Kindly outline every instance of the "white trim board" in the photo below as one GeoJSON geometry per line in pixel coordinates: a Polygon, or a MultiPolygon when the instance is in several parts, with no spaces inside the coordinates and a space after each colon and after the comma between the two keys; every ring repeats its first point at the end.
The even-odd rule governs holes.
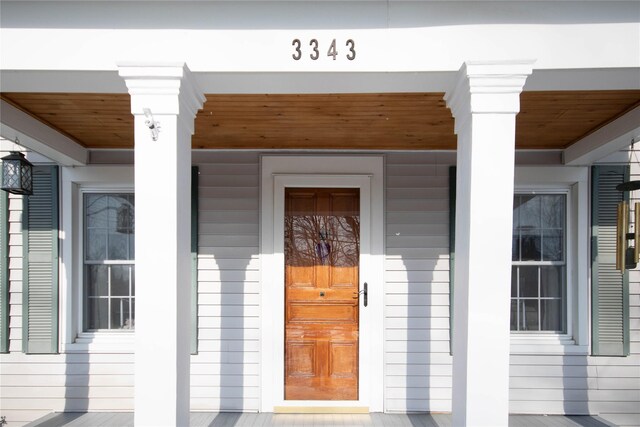
{"type": "Polygon", "coordinates": [[[371,412],[383,412],[384,374],[383,354],[384,336],[383,320],[384,274],[384,157],[378,156],[262,156],[261,161],[262,172],[261,191],[261,395],[260,411],[273,412],[275,407],[368,407],[371,412]],[[357,401],[300,401],[284,400],[284,219],[284,191],[285,187],[339,187],[360,189],[361,215],[361,231],[360,289],[365,281],[369,286],[369,306],[360,308],[359,397],[357,401]]]}

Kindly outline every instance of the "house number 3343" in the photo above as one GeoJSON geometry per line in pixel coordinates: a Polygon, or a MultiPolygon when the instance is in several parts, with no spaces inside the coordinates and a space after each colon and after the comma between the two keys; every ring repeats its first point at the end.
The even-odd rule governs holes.
{"type": "MultiPolygon", "coordinates": [[[[314,61],[320,59],[320,45],[317,39],[311,39],[308,44],[308,48],[305,44],[304,48],[300,39],[293,39],[292,44],[295,52],[292,54],[292,58],[297,61],[301,59],[303,55],[303,50],[309,54],[309,58],[314,61]]],[[[351,39],[348,39],[345,44],[346,58],[351,61],[356,58],[355,42],[351,39]]],[[[325,56],[332,57],[335,61],[340,53],[338,49],[336,39],[333,39],[325,56]]]]}

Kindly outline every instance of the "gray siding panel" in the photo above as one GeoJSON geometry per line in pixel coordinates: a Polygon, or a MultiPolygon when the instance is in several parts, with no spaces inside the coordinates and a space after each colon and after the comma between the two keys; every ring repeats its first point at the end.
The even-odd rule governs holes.
{"type": "Polygon", "coordinates": [[[255,411],[259,410],[259,316],[260,312],[259,301],[259,157],[257,153],[202,153],[199,157],[199,196],[198,301],[198,355],[192,357],[191,380],[191,398],[192,410],[234,410],[255,411]]]}
{"type": "MultiPolygon", "coordinates": [[[[448,339],[449,327],[448,282],[449,264],[448,233],[448,167],[453,159],[429,153],[396,153],[387,155],[386,198],[385,325],[385,409],[392,412],[418,410],[451,411],[451,359],[448,339]]],[[[514,354],[510,360],[510,410],[514,413],[575,414],[595,414],[621,426],[639,425],[640,411],[640,270],[629,271],[629,288],[631,353],[630,357],[595,357],[580,355],[514,354]]],[[[638,165],[632,165],[632,179],[640,179],[638,165]]]]}
{"type": "MultiPolygon", "coordinates": [[[[386,155],[386,231],[384,324],[385,328],[385,411],[451,411],[452,370],[449,349],[449,318],[448,169],[455,157],[448,153],[394,153],[386,155]]],[[[259,407],[260,314],[259,205],[259,155],[251,152],[226,153],[199,152],[200,186],[198,278],[198,355],[192,356],[191,378],[192,410],[233,410],[256,411],[259,407]]],[[[22,198],[11,196],[9,206],[9,354],[3,354],[0,375],[3,414],[16,426],[55,410],[123,411],[133,409],[133,354],[94,354],[26,355],[22,353],[22,231],[21,226],[22,198]]],[[[511,412],[518,413],[597,414],[614,423],[625,426],[638,425],[640,412],[640,270],[634,270],[629,273],[631,355],[627,357],[595,357],[568,355],[511,355],[511,412]]],[[[632,168],[632,179],[640,179],[640,170],[632,168]]]]}
{"type": "MultiPolygon", "coordinates": [[[[629,270],[630,355],[626,357],[595,357],[584,355],[569,356],[547,355],[511,355],[510,410],[515,413],[595,414],[618,426],[640,426],[640,333],[640,269],[629,270]]],[[[640,169],[637,162],[631,162],[631,180],[640,180],[640,169]]],[[[635,159],[637,154],[630,154],[629,159],[635,159]]],[[[631,199],[631,207],[638,200],[631,199]]]]}
{"type": "Polygon", "coordinates": [[[385,286],[385,410],[392,412],[417,411],[447,411],[451,409],[451,357],[449,353],[449,266],[448,205],[449,201],[448,176],[450,156],[440,153],[395,153],[387,155],[386,166],[386,233],[385,286]]]}

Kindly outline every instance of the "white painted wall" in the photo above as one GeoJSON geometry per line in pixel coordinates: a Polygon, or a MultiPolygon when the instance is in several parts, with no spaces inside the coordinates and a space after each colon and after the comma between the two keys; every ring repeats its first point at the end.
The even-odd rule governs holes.
{"type": "Polygon", "coordinates": [[[280,71],[300,72],[319,71],[454,71],[466,60],[499,60],[516,57],[537,59],[536,69],[639,67],[640,59],[637,44],[640,34],[637,18],[638,6],[636,2],[551,2],[542,7],[536,2],[368,2],[356,1],[334,2],[194,2],[188,5],[178,2],[137,3],[133,2],[100,3],[4,1],[2,7],[2,69],[113,70],[118,61],[186,61],[193,72],[280,71]],[[315,38],[321,43],[319,60],[292,61],[292,41],[297,37],[306,46],[315,38]],[[334,61],[325,54],[333,37],[338,40],[339,57],[334,61]],[[356,41],[356,60],[346,60],[346,39],[356,41]]]}
{"type": "MultiPolygon", "coordinates": [[[[388,153],[386,163],[385,345],[385,410],[389,412],[422,411],[449,411],[451,407],[451,358],[449,354],[448,235],[448,167],[455,162],[455,153],[388,153]]],[[[193,157],[200,170],[199,354],[191,358],[191,406],[194,411],[234,410],[255,411],[259,409],[259,299],[259,153],[245,152],[228,153],[202,152],[193,157]]],[[[21,354],[22,240],[20,224],[22,205],[20,197],[12,197],[10,204],[10,227],[11,353],[0,355],[0,411],[13,426],[19,426],[51,411],[71,410],[118,411],[133,409],[133,354],[102,351],[89,354],[27,355],[21,354]]],[[[635,426],[640,416],[640,271],[635,269],[630,275],[631,356],[624,358],[595,358],[582,355],[526,354],[512,355],[510,371],[510,411],[516,413],[592,413],[623,426],[635,426]]],[[[638,167],[634,165],[634,179],[640,179],[638,167]]]]}
{"type": "Polygon", "coordinates": [[[586,88],[639,88],[637,74],[640,67],[640,5],[636,2],[594,1],[565,2],[507,1],[490,2],[380,1],[309,1],[89,2],[37,2],[4,0],[0,6],[0,63],[2,91],[126,92],[124,85],[116,73],[116,65],[124,61],[187,62],[205,93],[323,93],[373,91],[445,91],[463,62],[473,60],[534,59],[536,72],[524,90],[567,89],[588,81],[586,88]],[[309,41],[318,39],[320,58],[314,61],[310,59],[309,41]],[[294,61],[293,39],[300,39],[303,50],[302,59],[294,61]],[[348,61],[346,41],[355,41],[356,58],[348,61]],[[338,55],[334,61],[327,53],[332,39],[336,39],[338,55]]]}
{"type": "Polygon", "coordinates": [[[385,334],[385,410],[392,412],[419,411],[451,411],[452,363],[449,342],[449,166],[455,163],[455,153],[400,153],[387,155],[386,177],[385,334]]]}
{"type": "Polygon", "coordinates": [[[259,209],[259,154],[246,152],[226,153],[205,152],[198,154],[194,162],[199,168],[199,286],[198,299],[199,333],[198,355],[192,356],[191,375],[191,406],[194,411],[236,410],[255,411],[259,409],[260,314],[259,209]]]}
{"type": "MultiPolygon", "coordinates": [[[[449,332],[448,167],[455,162],[455,155],[443,153],[393,153],[386,156],[386,232],[385,385],[385,410],[390,412],[419,411],[451,411],[451,361],[448,338],[449,332]]],[[[526,353],[512,354],[510,358],[510,412],[538,414],[596,414],[620,426],[637,426],[640,416],[640,270],[632,270],[630,276],[631,355],[627,357],[592,357],[587,355],[526,353]]],[[[632,179],[640,179],[638,157],[632,157],[632,179]]],[[[614,161],[626,163],[630,153],[622,153],[614,161]]]]}

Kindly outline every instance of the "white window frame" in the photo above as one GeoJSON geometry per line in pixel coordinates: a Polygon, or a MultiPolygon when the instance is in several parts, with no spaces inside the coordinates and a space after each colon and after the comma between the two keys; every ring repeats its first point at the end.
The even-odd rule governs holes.
{"type": "Polygon", "coordinates": [[[134,193],[134,166],[88,166],[86,167],[61,167],[61,204],[60,209],[61,227],[60,236],[61,240],[60,261],[60,348],[65,352],[87,352],[134,353],[134,330],[101,331],[87,332],[83,331],[84,277],[84,193],[108,193],[117,192],[134,193]]]}
{"type": "MultiPolygon", "coordinates": [[[[571,192],[570,188],[532,187],[522,188],[516,187],[514,195],[561,195],[565,196],[564,228],[564,238],[563,245],[564,259],[563,264],[555,263],[551,261],[512,261],[512,267],[515,266],[521,267],[526,266],[538,267],[546,265],[564,265],[565,269],[565,273],[562,285],[566,288],[564,302],[565,319],[563,321],[566,328],[566,332],[560,333],[553,331],[517,331],[511,330],[511,335],[516,336],[523,337],[539,335],[557,337],[562,341],[573,340],[572,327],[572,323],[569,319],[569,315],[571,310],[571,292],[569,292],[569,284],[572,283],[571,274],[569,267],[570,257],[568,241],[570,236],[568,232],[571,215],[571,208],[570,204],[571,196],[571,192]]],[[[541,297],[538,295],[537,300],[539,301],[541,297]]]]}
{"type": "MultiPolygon", "coordinates": [[[[118,265],[135,266],[135,258],[122,260],[121,259],[109,260],[106,259],[101,262],[87,260],[86,256],[87,246],[87,242],[86,238],[87,234],[86,223],[86,210],[85,199],[87,194],[95,195],[100,194],[104,195],[123,194],[134,195],[133,190],[115,190],[108,188],[83,187],[79,189],[80,193],[81,214],[79,220],[82,227],[82,276],[82,306],[87,302],[85,293],[87,277],[87,266],[94,265],[101,265],[109,267],[118,265]]],[[[79,335],[87,335],[93,333],[115,332],[116,333],[129,333],[132,329],[104,329],[88,330],[85,324],[85,314],[83,306],[83,315],[80,324],[80,330],[79,335]]],[[[135,302],[135,293],[131,296],[131,280],[129,286],[129,295],[135,302]]],[[[111,292],[111,285],[108,285],[109,293],[111,292]]],[[[135,316],[131,319],[135,321],[135,316]]],[[[109,299],[113,298],[109,295],[109,299]]]]}
{"type": "Polygon", "coordinates": [[[511,354],[588,354],[589,320],[589,267],[589,226],[588,167],[515,167],[515,194],[525,193],[540,194],[566,194],[565,259],[566,263],[566,333],[556,333],[544,331],[523,333],[518,331],[511,331],[511,354]]]}

